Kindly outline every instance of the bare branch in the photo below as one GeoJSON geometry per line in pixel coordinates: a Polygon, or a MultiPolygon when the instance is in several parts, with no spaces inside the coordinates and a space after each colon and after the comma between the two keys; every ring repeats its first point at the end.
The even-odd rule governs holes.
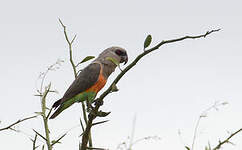
{"type": "Polygon", "coordinates": [[[59,21],[62,26],[64,31],[64,35],[69,47],[70,62],[72,66],[74,73],[75,79],[77,77],[77,73],[75,65],[73,60],[72,51],[72,45],[75,39],[76,39],[76,34],[74,37],[71,41],[70,43],[70,41],[67,34],[66,29],[66,27],[63,23],[59,17],[59,21]]]}
{"type": "MultiPolygon", "coordinates": [[[[49,71],[53,71],[57,69],[59,69],[59,67],[63,61],[63,60],[58,59],[55,63],[49,66],[48,67],[46,71],[40,74],[39,78],[42,79],[41,82],[40,89],[36,91],[39,93],[41,104],[41,112],[37,112],[37,114],[40,114],[42,118],[44,125],[45,137],[41,135],[41,134],[34,130],[35,133],[44,139],[47,145],[48,150],[52,150],[51,142],[50,138],[50,134],[48,122],[48,118],[50,115],[52,111],[52,107],[51,109],[47,108],[46,103],[46,99],[48,94],[51,92],[57,93],[57,91],[55,90],[50,90],[51,84],[51,83],[47,86],[44,88],[43,89],[45,79],[49,71]],[[48,109],[48,113],[47,111],[48,109]]],[[[41,147],[44,148],[44,147],[45,146],[41,147]]]]}
{"type": "Polygon", "coordinates": [[[242,131],[242,128],[233,133],[227,138],[223,141],[221,142],[220,140],[219,143],[214,149],[213,147],[213,150],[217,150],[221,148],[221,146],[225,144],[226,143],[231,143],[229,140],[234,136],[240,132],[242,131]]]}
{"type": "Polygon", "coordinates": [[[38,117],[36,116],[38,115],[34,116],[33,116],[22,119],[19,120],[6,127],[0,129],[0,131],[7,130],[7,129],[11,129],[13,126],[25,121],[28,120],[38,117]]]}
{"type": "Polygon", "coordinates": [[[45,135],[45,137],[44,137],[36,131],[34,130],[36,133],[44,139],[45,139],[47,146],[48,150],[52,150],[51,142],[49,133],[50,133],[48,125],[48,119],[46,115],[46,98],[50,90],[51,84],[49,84],[45,89],[45,90],[42,97],[40,98],[41,100],[41,105],[42,113],[41,111],[42,116],[41,114],[44,123],[45,135]]]}
{"type": "Polygon", "coordinates": [[[134,61],[125,68],[115,79],[106,91],[103,92],[95,101],[95,106],[91,111],[88,117],[88,122],[85,130],[82,137],[81,150],[85,150],[87,146],[89,135],[93,122],[93,121],[97,116],[99,109],[99,108],[103,103],[103,99],[110,93],[111,93],[113,85],[115,84],[116,85],[123,76],[132,68],[136,65],[138,61],[145,56],[150,53],[158,49],[163,45],[165,44],[172,43],[180,41],[187,39],[197,39],[203,37],[205,37],[211,33],[219,31],[221,29],[216,29],[218,30],[213,30],[209,31],[204,34],[199,35],[195,36],[185,36],[180,38],[168,40],[165,40],[161,42],[155,46],[147,50],[143,51],[143,53],[142,53],[136,57],[134,61]]]}
{"type": "MultiPolygon", "coordinates": [[[[76,70],[77,64],[76,66],[73,60],[72,49],[72,45],[75,39],[76,39],[76,34],[71,41],[70,43],[70,41],[67,34],[66,30],[66,26],[63,23],[59,17],[59,21],[62,26],[64,31],[64,35],[69,47],[69,59],[72,66],[73,71],[74,73],[74,77],[77,78],[78,72],[76,70]]],[[[82,103],[82,110],[85,122],[87,125],[87,116],[84,102],[80,102],[82,103]]],[[[89,145],[90,145],[92,146],[91,134],[89,137],[89,145]]],[[[82,122],[81,125],[83,125],[82,122]]]]}

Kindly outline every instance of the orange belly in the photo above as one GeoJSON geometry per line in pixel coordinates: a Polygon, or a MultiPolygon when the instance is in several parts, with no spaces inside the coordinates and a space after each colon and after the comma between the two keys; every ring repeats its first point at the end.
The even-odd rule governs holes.
{"type": "Polygon", "coordinates": [[[102,74],[102,71],[101,71],[99,76],[98,79],[98,81],[94,84],[96,85],[94,85],[85,91],[88,92],[93,92],[98,93],[105,85],[107,80],[106,80],[102,74]]]}

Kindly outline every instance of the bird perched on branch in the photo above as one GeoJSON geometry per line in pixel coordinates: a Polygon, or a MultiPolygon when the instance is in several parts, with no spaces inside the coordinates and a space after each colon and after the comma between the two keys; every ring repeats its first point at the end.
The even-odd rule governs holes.
{"type": "Polygon", "coordinates": [[[128,58],[126,50],[120,47],[110,47],[103,51],[94,61],[81,71],[77,77],[70,86],[67,90],[62,98],[54,103],[52,107],[56,109],[57,107],[57,110],[52,114],[53,115],[49,118],[52,119],[59,115],[62,111],[66,109],[76,102],[82,102],[86,100],[92,102],[96,96],[99,91],[103,88],[106,83],[107,80],[110,75],[115,69],[119,63],[123,63],[126,64],[128,60],[128,58]]]}

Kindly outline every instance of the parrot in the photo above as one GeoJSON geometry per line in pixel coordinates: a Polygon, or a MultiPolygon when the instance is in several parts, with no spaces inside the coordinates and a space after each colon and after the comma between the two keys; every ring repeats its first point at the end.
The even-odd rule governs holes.
{"type": "Polygon", "coordinates": [[[80,72],[76,78],[69,87],[66,91],[63,97],[55,102],[52,107],[56,110],[50,117],[50,119],[54,119],[57,116],[64,110],[71,106],[73,104],[77,102],[82,102],[87,100],[88,102],[92,103],[92,102],[95,98],[97,94],[105,85],[109,76],[114,72],[117,65],[114,61],[111,60],[115,59],[118,63],[124,63],[124,66],[128,61],[128,56],[126,50],[123,48],[115,46],[113,46],[106,49],[101,53],[100,52],[99,56],[80,72]]]}

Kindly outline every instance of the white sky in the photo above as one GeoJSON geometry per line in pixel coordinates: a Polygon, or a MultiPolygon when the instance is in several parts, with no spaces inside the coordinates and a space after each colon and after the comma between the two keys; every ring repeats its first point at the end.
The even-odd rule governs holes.
{"type": "MultiPolygon", "coordinates": [[[[74,58],[76,63],[88,55],[97,55],[106,48],[115,45],[127,48],[130,62],[141,52],[146,35],[151,34],[153,38],[152,46],[162,40],[175,38],[187,35],[195,35],[203,33],[210,29],[222,28],[221,32],[213,34],[205,39],[193,40],[187,40],[182,42],[166,45],[143,59],[131,71],[126,74],[118,84],[119,92],[109,95],[102,110],[113,112],[106,118],[109,122],[94,128],[94,146],[113,150],[130,135],[133,117],[137,115],[135,139],[156,135],[161,137],[161,141],[145,141],[135,145],[134,149],[140,150],[155,149],[184,149],[183,142],[190,146],[192,142],[193,133],[196,121],[203,110],[214,104],[215,101],[226,101],[230,103],[216,111],[209,112],[207,118],[202,119],[197,137],[196,150],[202,150],[209,141],[213,146],[217,144],[219,139],[223,140],[228,135],[227,131],[235,131],[242,127],[241,111],[242,101],[242,48],[241,43],[242,25],[241,16],[242,18],[241,1],[237,0],[228,1],[222,0],[204,1],[185,0],[181,1],[175,0],[165,1],[151,0],[147,1],[133,0],[116,1],[112,0],[92,1],[59,1],[55,0],[49,1],[44,0],[40,1],[26,0],[17,1],[9,0],[0,3],[0,42],[1,55],[0,64],[1,72],[0,87],[1,93],[0,128],[17,120],[31,115],[40,110],[40,103],[38,98],[33,96],[35,92],[35,83],[39,73],[55,62],[59,58],[66,61],[59,70],[49,73],[47,83],[51,81],[53,87],[59,91],[59,95],[51,95],[48,100],[48,106],[61,97],[74,78],[68,60],[68,53],[61,26],[58,22],[58,16],[66,24],[71,35],[78,34],[74,47],[74,58]],[[182,143],[178,135],[178,129],[182,135],[182,143]]],[[[74,127],[59,145],[54,148],[60,150],[77,149],[81,128],[79,127],[80,105],[76,104],[64,112],[57,118],[50,121],[51,139],[56,138],[63,133],[74,127]]],[[[27,135],[10,131],[0,132],[0,149],[32,149],[32,144],[27,135]]],[[[25,133],[33,136],[32,128],[43,133],[43,124],[39,118],[22,124],[17,127],[25,133]]],[[[224,150],[242,150],[242,135],[238,135],[232,139],[236,146],[226,145],[224,150]]],[[[107,87],[120,70],[116,70],[109,80],[107,87]]],[[[38,144],[44,143],[40,138],[38,144]]]]}

